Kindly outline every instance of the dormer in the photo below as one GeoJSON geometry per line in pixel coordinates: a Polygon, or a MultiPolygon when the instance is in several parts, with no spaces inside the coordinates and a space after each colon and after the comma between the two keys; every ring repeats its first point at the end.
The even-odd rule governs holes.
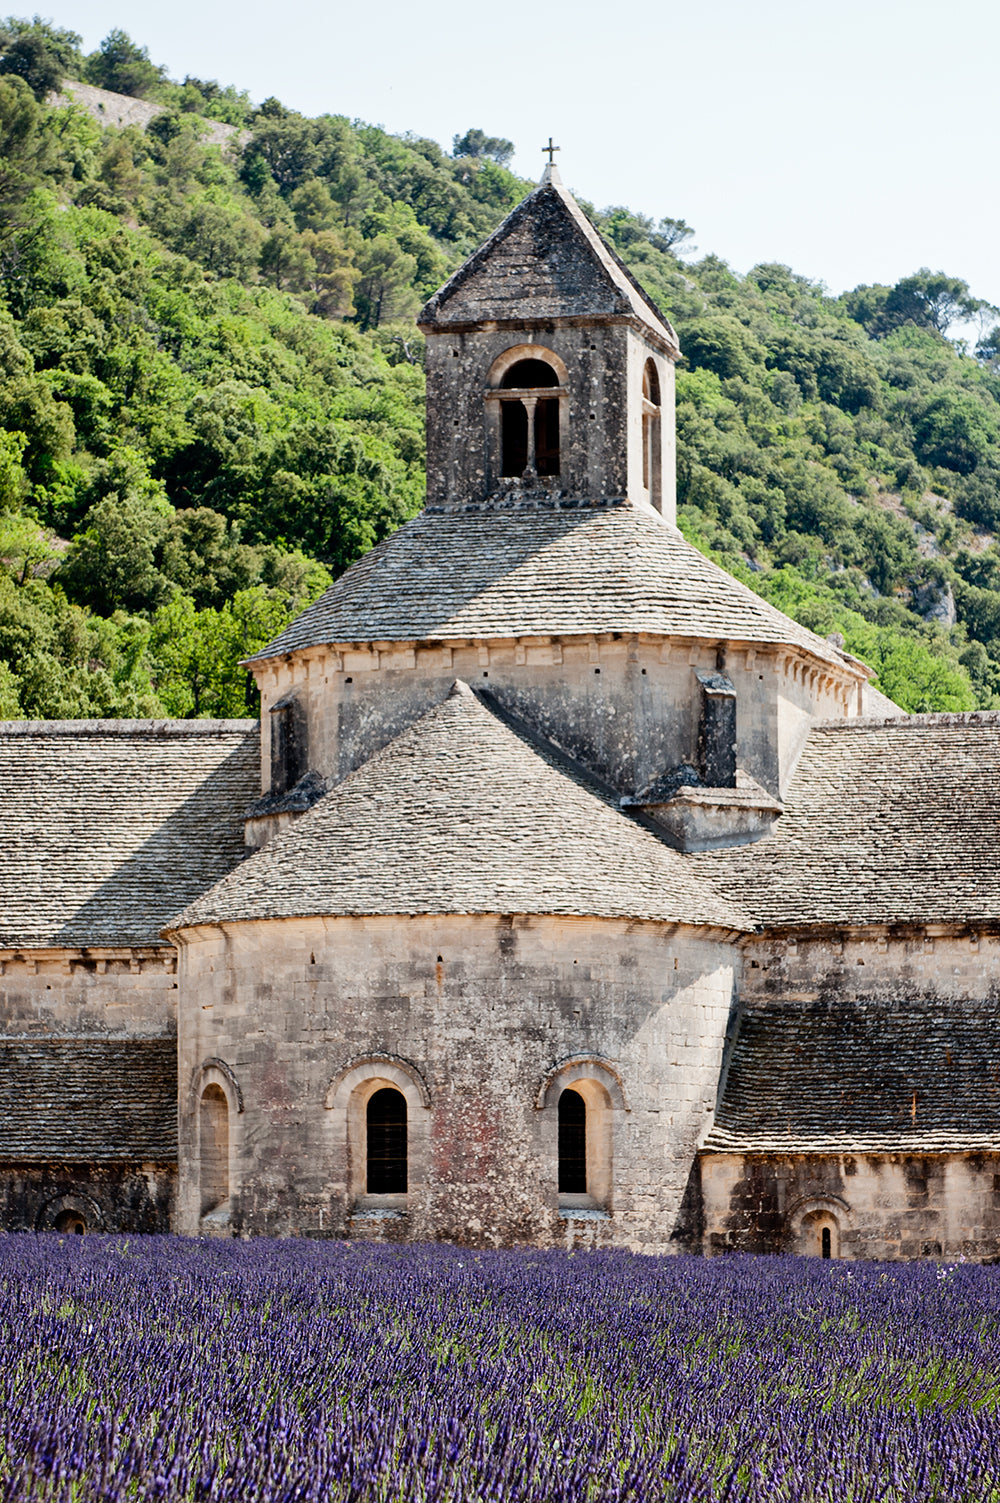
{"type": "Polygon", "coordinates": [[[673,525],[675,512],[674,367],[680,352],[674,330],[592,225],[550,165],[540,184],[426,305],[418,321],[427,338],[427,498],[429,507],[461,507],[545,499],[594,503],[626,500],[653,508],[673,525]]]}

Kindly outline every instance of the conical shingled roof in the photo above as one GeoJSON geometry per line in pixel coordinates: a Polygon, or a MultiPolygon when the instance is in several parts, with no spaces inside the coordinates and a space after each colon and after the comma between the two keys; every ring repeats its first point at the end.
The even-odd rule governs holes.
{"type": "Polygon", "coordinates": [[[833,646],[781,613],[705,557],[653,512],[626,504],[607,507],[522,506],[504,510],[424,511],[354,565],[254,659],[262,660],[319,644],[505,638],[536,635],[570,636],[591,633],[636,633],[793,646],[861,676],[833,646]]]}
{"type": "Polygon", "coordinates": [[[619,810],[584,773],[500,720],[463,684],[456,684],[450,696],[338,785],[308,813],[184,911],[171,927],[316,915],[487,913],[556,914],[656,920],[747,931],[752,922],[693,873],[688,862],[619,810]]]}
{"type": "Polygon", "coordinates": [[[676,353],[679,340],[671,325],[591,223],[553,168],[499,227],[426,304],[417,322],[425,330],[510,322],[522,325],[526,318],[587,318],[636,320],[676,353]]]}

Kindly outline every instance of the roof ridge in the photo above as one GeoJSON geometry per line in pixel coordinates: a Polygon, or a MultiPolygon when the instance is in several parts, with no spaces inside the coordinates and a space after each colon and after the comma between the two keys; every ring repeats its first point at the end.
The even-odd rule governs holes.
{"type": "Polygon", "coordinates": [[[960,712],[902,712],[893,716],[863,716],[840,719],[819,720],[811,727],[811,731],[852,730],[866,730],[898,727],[917,730],[929,726],[1000,725],[1000,710],[975,710],[960,712]]]}
{"type": "Polygon", "coordinates": [[[260,729],[257,717],[238,719],[161,720],[119,719],[40,720],[0,721],[0,738],[23,736],[100,736],[133,737],[150,736],[160,737],[207,736],[225,734],[251,734],[260,729]]]}

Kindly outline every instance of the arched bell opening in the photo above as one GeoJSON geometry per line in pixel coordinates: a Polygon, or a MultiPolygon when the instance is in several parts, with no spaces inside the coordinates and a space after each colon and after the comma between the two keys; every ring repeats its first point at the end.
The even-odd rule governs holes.
{"type": "Polygon", "coordinates": [[[501,478],[531,483],[540,478],[556,477],[561,473],[566,409],[565,367],[552,353],[533,346],[506,352],[493,366],[487,392],[487,416],[492,428],[491,446],[496,445],[496,471],[501,478]]]}
{"type": "Polygon", "coordinates": [[[650,357],[644,364],[642,380],[642,484],[646,500],[657,510],[662,510],[662,427],[660,381],[655,363],[650,357]]]}

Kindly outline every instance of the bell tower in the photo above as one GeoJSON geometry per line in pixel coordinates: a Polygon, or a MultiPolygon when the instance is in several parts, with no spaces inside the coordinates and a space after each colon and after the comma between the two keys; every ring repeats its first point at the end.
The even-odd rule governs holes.
{"type": "Polygon", "coordinates": [[[674,365],[680,353],[675,331],[588,220],[550,161],[538,186],[423,308],[418,324],[427,337],[427,505],[435,509],[508,504],[531,500],[582,504],[624,500],[654,509],[672,526],[675,521],[674,365]]]}

